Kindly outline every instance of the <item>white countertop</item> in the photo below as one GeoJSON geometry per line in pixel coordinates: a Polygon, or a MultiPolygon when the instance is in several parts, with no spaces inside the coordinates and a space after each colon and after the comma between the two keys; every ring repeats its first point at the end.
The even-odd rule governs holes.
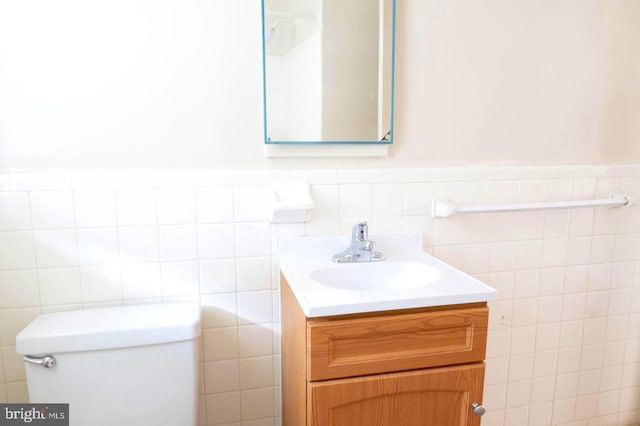
{"type": "Polygon", "coordinates": [[[315,317],[389,310],[492,301],[498,296],[495,289],[422,251],[422,233],[371,234],[368,239],[376,243],[375,250],[383,253],[387,260],[381,262],[351,263],[338,264],[331,261],[331,256],[349,247],[351,236],[329,236],[284,238],[280,241],[279,258],[280,268],[306,316],[315,317]],[[382,276],[387,276],[395,267],[402,271],[393,281],[393,285],[376,286],[374,282],[382,276]],[[345,276],[363,279],[349,279],[348,288],[341,287],[339,280],[322,283],[318,276],[339,278],[342,270],[337,268],[344,268],[345,276]],[[368,278],[373,282],[370,288],[366,286],[368,278]]]}

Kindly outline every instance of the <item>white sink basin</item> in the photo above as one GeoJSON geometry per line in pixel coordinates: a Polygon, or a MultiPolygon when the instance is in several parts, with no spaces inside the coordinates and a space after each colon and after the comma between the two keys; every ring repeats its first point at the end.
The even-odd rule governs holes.
{"type": "Polygon", "coordinates": [[[437,281],[440,275],[438,270],[424,263],[410,262],[404,262],[382,261],[382,262],[337,264],[333,266],[312,271],[309,275],[311,279],[325,286],[341,289],[364,291],[387,291],[413,289],[430,285],[437,281]]]}
{"type": "Polygon", "coordinates": [[[392,234],[371,235],[369,239],[376,243],[376,250],[383,253],[387,260],[380,262],[346,263],[337,264],[331,261],[332,255],[345,249],[350,244],[350,236],[332,236],[285,238],[280,241],[279,263],[281,270],[306,316],[313,317],[458,304],[490,301],[496,298],[496,291],[480,281],[422,251],[422,233],[396,233],[392,234]]]}

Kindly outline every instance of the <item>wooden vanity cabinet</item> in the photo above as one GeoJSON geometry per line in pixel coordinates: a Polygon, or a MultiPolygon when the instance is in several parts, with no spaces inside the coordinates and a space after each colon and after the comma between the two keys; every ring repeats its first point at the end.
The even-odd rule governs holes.
{"type": "Polygon", "coordinates": [[[281,276],[283,426],[480,426],[480,418],[473,413],[472,403],[482,404],[488,311],[486,303],[482,303],[313,318],[306,318],[285,279],[281,276]]]}

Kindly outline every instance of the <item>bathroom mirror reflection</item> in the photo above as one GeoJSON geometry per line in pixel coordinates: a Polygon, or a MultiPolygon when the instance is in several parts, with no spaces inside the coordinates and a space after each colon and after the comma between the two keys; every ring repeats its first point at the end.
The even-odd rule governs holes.
{"type": "Polygon", "coordinates": [[[363,143],[390,144],[393,140],[393,77],[395,17],[395,0],[350,0],[346,2],[332,0],[262,0],[263,24],[264,111],[265,119],[264,137],[267,144],[326,143],[363,143]]]}

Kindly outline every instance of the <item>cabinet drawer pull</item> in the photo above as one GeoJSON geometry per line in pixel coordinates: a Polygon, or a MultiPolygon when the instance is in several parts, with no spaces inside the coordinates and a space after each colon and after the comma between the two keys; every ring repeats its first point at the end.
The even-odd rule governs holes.
{"type": "Polygon", "coordinates": [[[471,405],[473,409],[473,413],[477,416],[480,417],[484,415],[486,411],[485,407],[475,402],[471,404],[471,405]]]}

